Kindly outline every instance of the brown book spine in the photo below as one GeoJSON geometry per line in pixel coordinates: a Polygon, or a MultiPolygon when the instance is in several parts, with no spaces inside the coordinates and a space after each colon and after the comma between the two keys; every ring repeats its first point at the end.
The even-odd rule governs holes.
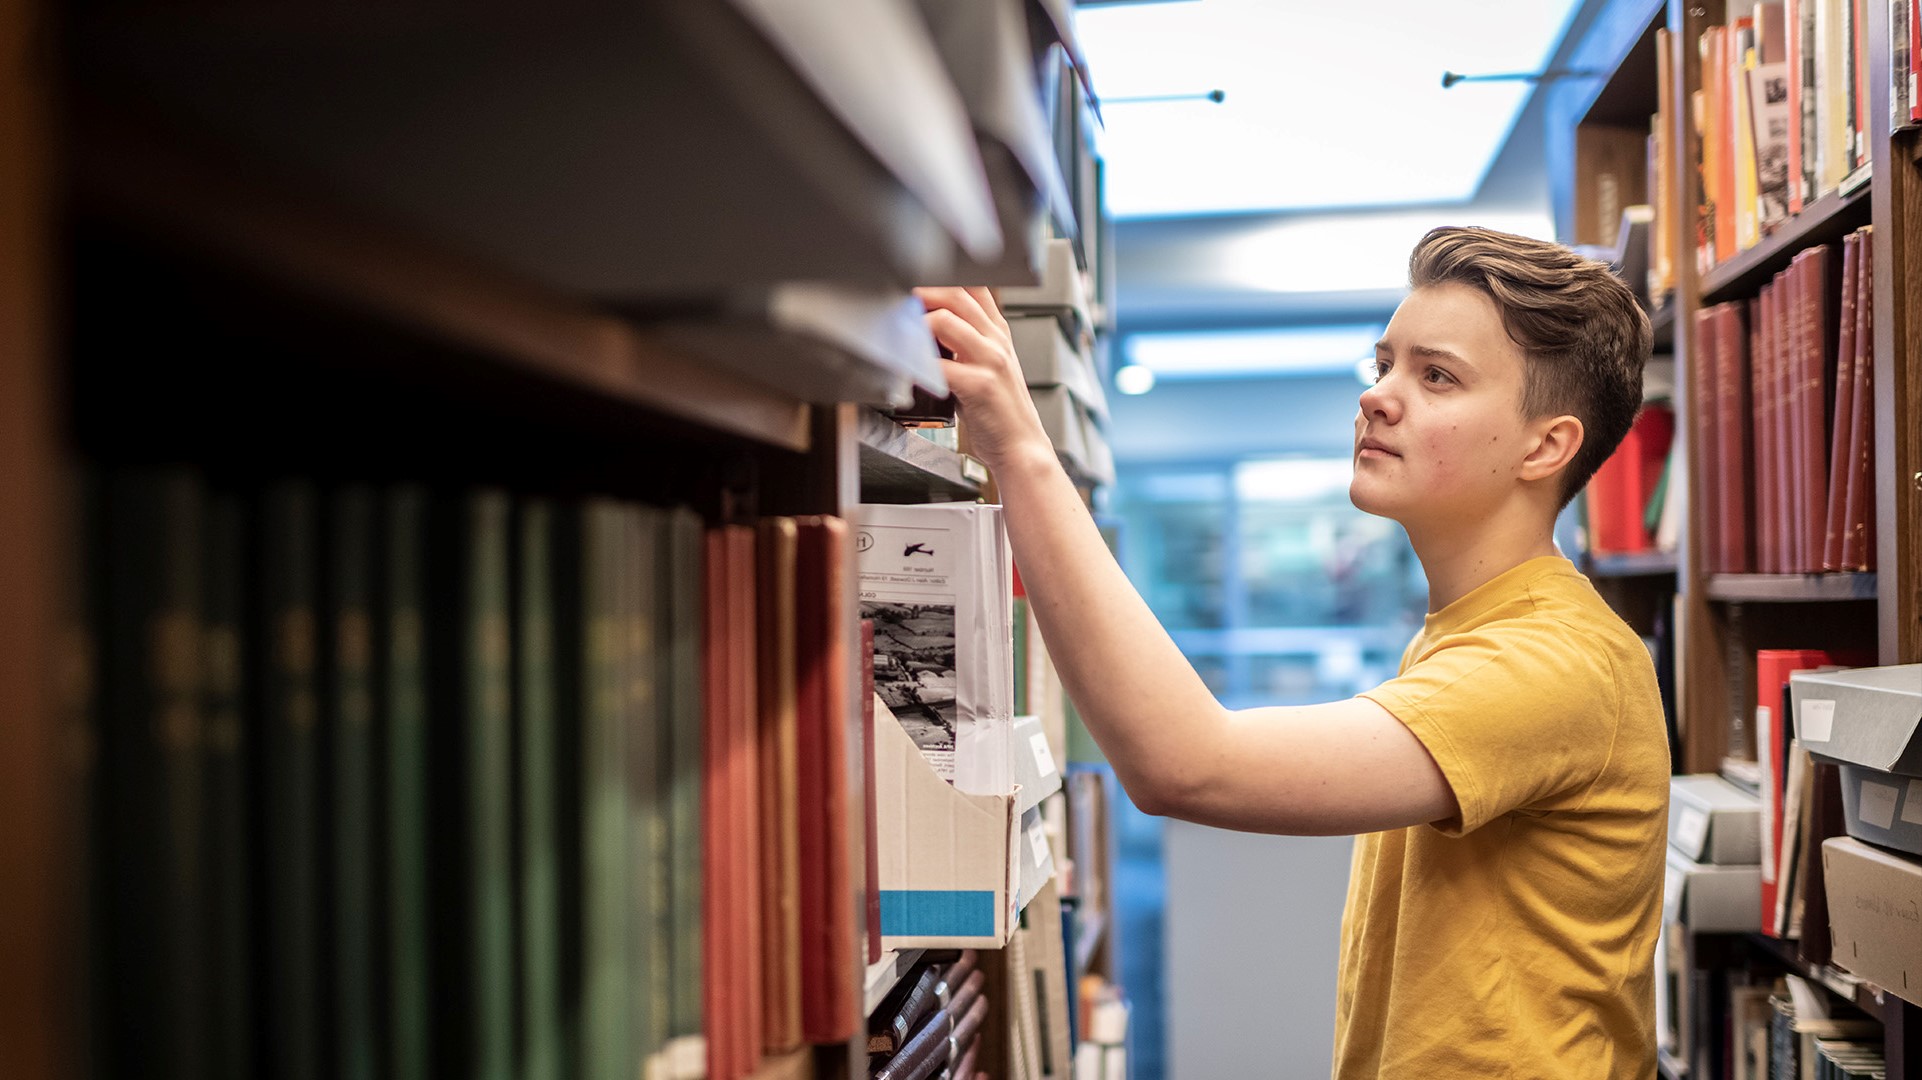
{"type": "Polygon", "coordinates": [[[882,940],[878,846],[878,787],[876,779],[873,643],[873,620],[862,619],[860,623],[859,667],[862,674],[861,691],[864,827],[865,915],[868,964],[879,962],[882,952],[882,940]]]}
{"type": "Polygon", "coordinates": [[[736,890],[728,921],[735,938],[731,951],[735,966],[732,975],[739,995],[731,1002],[733,1023],[729,1032],[743,1070],[750,1072],[759,1065],[763,1044],[763,1012],[760,851],[757,672],[755,574],[755,531],[749,526],[727,527],[728,584],[729,588],[732,706],[729,716],[732,743],[731,790],[737,833],[731,840],[732,866],[736,890]]]}
{"type": "Polygon", "coordinates": [[[1800,860],[1802,869],[1799,887],[1802,891],[1803,909],[1802,930],[1797,953],[1806,962],[1813,965],[1827,964],[1831,958],[1832,949],[1821,845],[1824,840],[1845,834],[1845,820],[1838,766],[1815,759],[1811,764],[1813,774],[1811,803],[1804,808],[1807,824],[1800,860]]]}
{"type": "Polygon", "coordinates": [[[800,560],[801,600],[797,608],[797,639],[805,650],[799,665],[802,734],[800,770],[802,863],[805,875],[802,891],[803,976],[803,1030],[810,1043],[838,1043],[851,1039],[860,1024],[853,880],[851,876],[847,741],[849,722],[848,526],[840,518],[820,517],[800,521],[800,560]]]}
{"type": "Polygon", "coordinates": [[[1830,247],[1820,246],[1805,253],[1814,280],[1810,290],[1815,302],[1812,316],[1823,346],[1804,355],[1795,375],[1791,403],[1798,428],[1796,475],[1797,502],[1794,529],[1797,557],[1796,572],[1819,572],[1826,493],[1826,469],[1828,381],[1835,365],[1827,343],[1832,340],[1831,329],[1840,325],[1830,291],[1834,258],[1830,247]]]}
{"type": "Polygon", "coordinates": [[[877,1017],[886,1016],[870,1026],[869,1051],[879,1053],[892,1053],[905,1044],[909,1035],[923,1018],[941,1004],[938,990],[942,982],[941,969],[933,965],[924,965],[912,983],[905,983],[906,991],[899,993],[892,1011],[883,1010],[877,1017]]]}
{"type": "Polygon", "coordinates": [[[1715,573],[1722,571],[1719,537],[1719,506],[1712,494],[1720,480],[1719,441],[1715,435],[1717,412],[1715,378],[1716,333],[1718,326],[1714,307],[1697,311],[1688,372],[1688,421],[1692,455],[1695,461],[1696,488],[1702,495],[1693,499],[1695,509],[1692,532],[1699,552],[1698,560],[1704,572],[1715,573]]]}
{"type": "Polygon", "coordinates": [[[950,1012],[940,1008],[930,1015],[897,1052],[872,1072],[872,1080],[923,1080],[938,1073],[951,1059],[955,1027],[950,1012]]]}
{"type": "Polygon", "coordinates": [[[978,969],[971,973],[953,995],[947,1006],[951,1014],[964,1017],[983,994],[986,983],[986,973],[978,969]]]}
{"type": "Polygon", "coordinates": [[[1739,304],[1723,304],[1717,307],[1719,324],[1716,341],[1717,435],[1721,443],[1718,455],[1723,471],[1717,490],[1723,570],[1728,573],[1748,573],[1753,566],[1749,508],[1752,477],[1747,398],[1747,338],[1744,325],[1745,309],[1739,304]]]}
{"type": "Polygon", "coordinates": [[[1873,232],[1867,227],[1861,231],[1862,240],[1856,304],[1855,374],[1855,388],[1851,403],[1853,414],[1851,433],[1853,466],[1848,477],[1845,513],[1847,527],[1843,537],[1842,569],[1864,571],[1875,568],[1874,543],[1873,457],[1875,450],[1874,426],[1873,327],[1873,232]]]}
{"type": "Polygon", "coordinates": [[[1855,386],[1854,370],[1861,233],[1855,232],[1846,237],[1844,243],[1835,405],[1828,455],[1828,477],[1823,522],[1822,570],[1842,570],[1842,549],[1846,522],[1845,511],[1849,463],[1850,437],[1853,422],[1852,403],[1855,386]]]}
{"type": "Polygon", "coordinates": [[[1774,327],[1778,286],[1775,281],[1763,285],[1757,298],[1749,303],[1750,379],[1749,398],[1753,448],[1755,543],[1756,569],[1761,572],[1773,572],[1779,557],[1773,524],[1780,510],[1771,455],[1775,433],[1768,414],[1771,398],[1769,387],[1776,358],[1774,327]]]}
{"type": "Polygon", "coordinates": [[[963,1050],[972,1049],[985,1025],[990,1011],[989,1000],[983,995],[976,994],[972,999],[961,1019],[956,1024],[951,1040],[951,1052],[953,1059],[959,1059],[963,1050]]]}

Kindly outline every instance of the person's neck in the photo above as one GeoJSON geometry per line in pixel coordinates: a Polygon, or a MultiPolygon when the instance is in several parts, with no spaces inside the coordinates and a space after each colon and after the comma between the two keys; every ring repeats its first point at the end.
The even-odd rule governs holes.
{"type": "Polygon", "coordinates": [[[1501,574],[1533,558],[1560,554],[1553,541],[1552,516],[1545,525],[1538,514],[1511,512],[1465,527],[1458,521],[1405,527],[1429,585],[1428,612],[1436,613],[1501,574]]]}

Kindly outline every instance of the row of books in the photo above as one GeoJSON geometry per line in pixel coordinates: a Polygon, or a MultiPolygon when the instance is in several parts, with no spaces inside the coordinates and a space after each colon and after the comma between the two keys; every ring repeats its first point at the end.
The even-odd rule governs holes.
{"type": "MultiPolygon", "coordinates": [[[[1688,102],[1701,151],[1695,167],[1699,194],[1695,232],[1698,267],[1705,271],[1750,248],[1806,206],[1833,191],[1858,188],[1870,160],[1870,141],[1886,130],[1871,111],[1869,87],[1876,68],[1869,55],[1867,4],[1884,0],[1766,0],[1742,11],[1727,24],[1707,28],[1694,44],[1701,57],[1702,84],[1688,102]]],[[[1892,17],[1901,30],[1892,34],[1890,78],[1898,102],[1909,99],[1908,51],[1913,0],[1890,0],[1892,17]]],[[[1908,107],[1888,119],[1897,128],[1913,121],[1908,107]]]]}
{"type": "Polygon", "coordinates": [[[1840,253],[1827,244],[1806,249],[1753,300],[1722,303],[1696,312],[1697,349],[1691,369],[1690,388],[1698,421],[1691,436],[1706,489],[1700,504],[1706,568],[1713,573],[1806,573],[1874,569],[1873,518],[1873,265],[1871,231],[1866,227],[1847,237],[1840,253]]]}
{"type": "Polygon", "coordinates": [[[923,1080],[938,1076],[972,1080],[991,1075],[982,1037],[994,1004],[987,990],[987,977],[979,951],[967,950],[954,955],[926,956],[889,994],[869,1020],[867,1046],[869,1055],[868,1074],[873,1080],[923,1080]]]}
{"type": "Polygon", "coordinates": [[[1680,494],[1673,486],[1675,415],[1672,404],[1665,400],[1646,403],[1615,453],[1597,469],[1584,492],[1588,550],[1595,555],[1631,554],[1672,548],[1673,540],[1662,527],[1664,515],[1680,494]]]}
{"type": "Polygon", "coordinates": [[[80,615],[68,634],[71,669],[94,673],[76,699],[77,744],[90,752],[91,1042],[100,1076],[309,1076],[742,1076],[768,1051],[851,1038],[859,1022],[846,815],[846,747],[845,524],[827,517],[708,528],[693,513],[607,501],[288,482],[228,486],[186,469],[112,468],[89,480],[75,499],[80,615]]]}

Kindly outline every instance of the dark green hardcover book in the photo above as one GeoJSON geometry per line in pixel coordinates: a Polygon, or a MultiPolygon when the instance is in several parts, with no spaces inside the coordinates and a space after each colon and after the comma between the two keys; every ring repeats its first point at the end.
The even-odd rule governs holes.
{"type": "Polygon", "coordinates": [[[570,1079],[582,1075],[584,978],[583,971],[583,820],[582,782],[584,771],[583,718],[587,699],[582,674],[586,669],[585,562],[588,513],[582,500],[572,499],[554,503],[550,555],[554,679],[553,684],[554,814],[558,947],[560,1074],[570,1079]]]}
{"type": "Polygon", "coordinates": [[[668,696],[665,719],[668,765],[670,1000],[669,1035],[674,1038],[698,1038],[703,1031],[702,908],[702,846],[701,841],[703,689],[701,641],[704,526],[697,513],[678,508],[668,513],[663,593],[667,601],[667,641],[659,653],[667,668],[662,680],[668,696]]]}
{"type": "Polygon", "coordinates": [[[508,1080],[512,1071],[514,1022],[514,964],[512,832],[512,681],[509,621],[510,575],[510,506],[506,494],[491,491],[472,494],[467,501],[461,635],[462,704],[459,772],[463,781],[466,912],[467,982],[461,987],[467,1023],[469,1076],[482,1080],[508,1080]]]}
{"type": "Polygon", "coordinates": [[[428,497],[419,487],[399,487],[384,493],[381,660],[381,756],[383,763],[383,942],[385,986],[383,1024],[387,1075],[394,1080],[426,1080],[433,1072],[429,903],[429,801],[428,740],[429,690],[425,635],[438,627],[427,604],[428,572],[428,497]]]}
{"type": "Polygon", "coordinates": [[[546,500],[530,499],[521,504],[517,518],[515,643],[516,692],[515,749],[518,819],[519,1016],[518,1075],[522,1080],[559,1080],[564,1070],[563,1050],[558,778],[558,707],[554,589],[555,508],[546,500]]]}
{"type": "Polygon", "coordinates": [[[666,603],[662,566],[666,536],[666,513],[650,507],[633,507],[628,512],[628,551],[624,561],[628,576],[626,625],[628,834],[630,855],[629,1000],[632,1064],[630,1075],[644,1075],[648,1058],[660,1051],[667,1040],[668,982],[667,810],[665,806],[661,674],[658,651],[665,642],[666,603]]]}
{"type": "Polygon", "coordinates": [[[331,815],[330,848],[332,1025],[328,1035],[339,1080],[372,1080],[376,1070],[374,969],[375,748],[373,730],[375,703],[374,638],[374,581],[377,542],[376,498],[371,488],[351,487],[333,493],[330,499],[326,621],[330,638],[326,727],[330,753],[328,808],[331,815]]]}
{"type": "Polygon", "coordinates": [[[287,1080],[316,1080],[323,1073],[320,912],[318,628],[318,498],[311,484],[289,481],[272,486],[263,497],[260,570],[263,660],[261,667],[265,904],[262,920],[266,933],[266,1073],[287,1080]]]}
{"type": "Polygon", "coordinates": [[[256,1073],[252,855],[249,826],[253,819],[248,762],[249,742],[255,730],[249,721],[244,632],[250,600],[246,573],[248,520],[240,498],[229,492],[211,495],[207,509],[203,578],[204,600],[201,664],[205,740],[205,841],[208,902],[205,910],[209,983],[208,1077],[242,1080],[256,1073]]]}
{"type": "Polygon", "coordinates": [[[58,507],[61,542],[53,549],[57,563],[54,670],[55,699],[65,795],[60,811],[71,824],[72,857],[83,872],[68,876],[71,892],[60,897],[66,909],[77,914],[81,926],[75,954],[74,1075],[90,1077],[109,1075],[110,1055],[97,1045],[112,1030],[103,1011],[103,990],[114,975],[103,948],[107,928],[102,904],[109,894],[101,877],[107,870],[97,802],[102,790],[99,773],[102,716],[100,706],[105,554],[101,546],[99,476],[91,467],[72,467],[61,476],[58,507]]]}
{"type": "Polygon", "coordinates": [[[612,502],[597,499],[588,504],[582,564],[583,663],[579,671],[583,704],[580,759],[581,842],[581,1066],[585,1080],[630,1080],[629,1021],[627,994],[627,935],[629,878],[626,799],[622,616],[628,575],[623,568],[628,517],[626,511],[612,502]]]}
{"type": "Polygon", "coordinates": [[[111,475],[107,482],[105,513],[107,618],[104,626],[101,767],[104,965],[110,980],[100,989],[106,1029],[99,1034],[103,1069],[162,1077],[198,1077],[204,1071],[205,935],[199,912],[206,896],[202,854],[204,741],[199,686],[203,493],[197,478],[181,469],[133,469],[111,475]]]}

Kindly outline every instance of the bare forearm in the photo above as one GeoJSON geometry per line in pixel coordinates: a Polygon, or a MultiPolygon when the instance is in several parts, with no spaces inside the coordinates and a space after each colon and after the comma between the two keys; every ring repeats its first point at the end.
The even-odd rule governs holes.
{"type": "Polygon", "coordinates": [[[1154,811],[1202,780],[1221,750],[1226,714],[1148,608],[1111,555],[1073,485],[1044,444],[1003,463],[996,476],[1014,554],[1052,660],[1085,723],[1135,801],[1154,811]]]}

